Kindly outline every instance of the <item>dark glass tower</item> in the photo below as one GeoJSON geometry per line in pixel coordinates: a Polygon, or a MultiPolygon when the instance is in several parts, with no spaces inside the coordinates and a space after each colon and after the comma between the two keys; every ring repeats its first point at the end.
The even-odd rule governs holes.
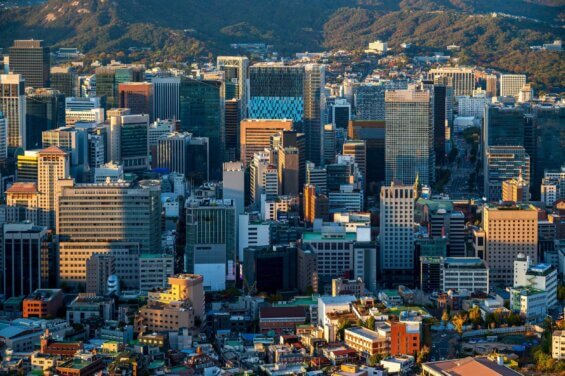
{"type": "Polygon", "coordinates": [[[64,95],[55,90],[45,89],[40,89],[32,91],[28,88],[26,95],[26,149],[37,149],[42,147],[42,132],[60,127],[65,125],[65,104],[64,95]]]}
{"type": "Polygon", "coordinates": [[[210,179],[221,179],[222,167],[224,152],[223,133],[224,135],[224,102],[222,96],[222,82],[211,80],[200,80],[183,77],[181,80],[180,91],[180,109],[181,131],[186,131],[191,133],[196,137],[208,137],[209,141],[210,157],[210,179]]]}
{"type": "Polygon", "coordinates": [[[10,69],[13,73],[20,74],[24,77],[26,87],[43,88],[50,86],[50,49],[43,46],[43,41],[39,40],[15,40],[13,46],[9,48],[10,64],[10,69]]]}

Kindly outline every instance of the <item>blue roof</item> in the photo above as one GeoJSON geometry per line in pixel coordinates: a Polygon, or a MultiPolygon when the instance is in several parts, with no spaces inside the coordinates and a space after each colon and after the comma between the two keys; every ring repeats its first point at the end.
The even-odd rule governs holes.
{"type": "Polygon", "coordinates": [[[22,326],[18,326],[10,325],[0,329],[0,337],[9,338],[14,338],[31,329],[22,326]]]}

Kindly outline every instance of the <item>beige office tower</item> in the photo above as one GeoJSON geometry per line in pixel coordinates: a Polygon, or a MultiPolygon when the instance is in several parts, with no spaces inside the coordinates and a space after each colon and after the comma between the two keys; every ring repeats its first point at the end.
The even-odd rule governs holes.
{"type": "Polygon", "coordinates": [[[54,145],[42,150],[38,154],[38,191],[39,225],[47,227],[51,229],[55,229],[55,215],[56,211],[58,187],[60,180],[69,178],[69,157],[67,153],[54,145]]]}
{"type": "Polygon", "coordinates": [[[108,278],[116,273],[115,262],[115,257],[110,254],[94,254],[86,261],[86,293],[94,293],[100,296],[106,295],[108,278]]]}
{"type": "Polygon", "coordinates": [[[240,144],[241,154],[240,158],[245,167],[252,161],[255,153],[263,151],[265,148],[269,148],[271,143],[271,137],[277,134],[281,131],[288,131],[292,130],[293,124],[292,120],[263,120],[247,119],[240,122],[240,144]]]}
{"type": "Polygon", "coordinates": [[[454,96],[460,96],[467,95],[471,96],[473,91],[475,87],[475,75],[473,69],[469,68],[457,67],[442,67],[440,68],[430,69],[429,74],[430,78],[435,80],[435,77],[440,76],[450,77],[452,80],[452,84],[454,92],[454,96]]]}
{"type": "Polygon", "coordinates": [[[177,301],[181,301],[190,300],[194,310],[194,315],[197,317],[203,317],[205,310],[205,298],[203,286],[203,276],[192,274],[178,274],[168,278],[168,282],[171,287],[165,291],[149,292],[148,296],[149,302],[158,302],[168,304],[177,301]]]}
{"type": "Polygon", "coordinates": [[[279,194],[286,195],[299,195],[299,152],[297,147],[280,147],[278,153],[278,170],[279,190],[279,194]]]}
{"type": "Polygon", "coordinates": [[[522,204],[506,203],[499,205],[486,205],[483,210],[483,225],[486,243],[485,258],[490,269],[490,284],[500,286],[513,286],[513,273],[514,261],[520,253],[530,257],[533,264],[537,264],[538,224],[538,212],[532,205],[522,204]]]}
{"type": "Polygon", "coordinates": [[[509,202],[517,202],[515,203],[528,202],[529,200],[529,186],[528,182],[523,179],[521,173],[517,179],[513,179],[507,180],[502,182],[502,201],[509,202]]]}
{"type": "Polygon", "coordinates": [[[24,85],[25,81],[22,75],[18,74],[0,74],[0,110],[3,114],[6,120],[8,149],[13,150],[17,148],[26,148],[26,98],[24,85]]]}
{"type": "Polygon", "coordinates": [[[136,185],[126,182],[119,182],[104,184],[77,184],[62,187],[57,212],[57,233],[60,239],[59,248],[59,271],[61,280],[70,283],[84,283],[86,279],[86,262],[94,253],[110,253],[116,257],[116,274],[128,287],[137,289],[139,285],[139,253],[161,253],[161,219],[160,182],[152,180],[143,180],[136,185]]]}
{"type": "Polygon", "coordinates": [[[267,200],[276,198],[279,194],[278,173],[277,167],[271,163],[270,153],[263,151],[254,154],[253,159],[250,165],[250,202],[258,208],[260,204],[262,194],[265,194],[267,200]]]}
{"type": "Polygon", "coordinates": [[[493,74],[486,76],[486,95],[490,97],[496,97],[498,92],[497,87],[498,79],[497,81],[497,76],[493,74]]]}
{"type": "Polygon", "coordinates": [[[362,175],[363,180],[363,184],[366,185],[366,173],[367,159],[366,142],[363,140],[347,140],[343,145],[343,155],[348,155],[354,157],[355,163],[357,164],[358,168],[362,175]]]}
{"type": "Polygon", "coordinates": [[[507,96],[518,97],[520,92],[526,83],[526,75],[518,74],[504,74],[500,76],[500,96],[507,96]]]}

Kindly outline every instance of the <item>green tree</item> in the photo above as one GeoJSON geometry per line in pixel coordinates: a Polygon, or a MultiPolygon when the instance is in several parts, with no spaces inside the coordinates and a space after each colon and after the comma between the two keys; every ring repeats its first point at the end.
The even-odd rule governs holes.
{"type": "Polygon", "coordinates": [[[365,327],[371,330],[374,330],[375,328],[375,320],[373,316],[371,316],[366,320],[365,325],[365,327]]]}
{"type": "Polygon", "coordinates": [[[430,348],[426,345],[424,345],[420,350],[417,355],[416,359],[418,364],[421,364],[427,361],[430,355],[430,348]]]}
{"type": "Polygon", "coordinates": [[[351,327],[350,321],[344,318],[340,318],[338,321],[337,330],[337,336],[340,341],[343,341],[344,339],[344,332],[347,328],[351,327]]]}
{"type": "Polygon", "coordinates": [[[379,364],[380,362],[383,358],[381,354],[375,354],[371,356],[370,356],[367,362],[368,366],[373,367],[379,364]]]}

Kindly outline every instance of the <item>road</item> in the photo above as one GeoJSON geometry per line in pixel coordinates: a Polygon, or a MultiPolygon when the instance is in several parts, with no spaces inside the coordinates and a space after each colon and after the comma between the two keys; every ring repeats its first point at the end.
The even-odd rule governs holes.
{"type": "Polygon", "coordinates": [[[456,333],[440,332],[435,332],[432,336],[432,347],[430,357],[431,361],[432,360],[438,361],[444,359],[451,359],[455,358],[457,354],[458,342],[458,337],[459,337],[456,333]]]}
{"type": "Polygon", "coordinates": [[[446,186],[445,190],[449,195],[451,199],[467,199],[471,197],[478,197],[479,194],[476,186],[471,190],[469,190],[469,177],[475,172],[476,164],[470,161],[470,152],[471,148],[469,144],[467,144],[461,134],[453,134],[455,146],[458,151],[458,155],[456,159],[450,166],[451,172],[450,180],[446,186]]]}

